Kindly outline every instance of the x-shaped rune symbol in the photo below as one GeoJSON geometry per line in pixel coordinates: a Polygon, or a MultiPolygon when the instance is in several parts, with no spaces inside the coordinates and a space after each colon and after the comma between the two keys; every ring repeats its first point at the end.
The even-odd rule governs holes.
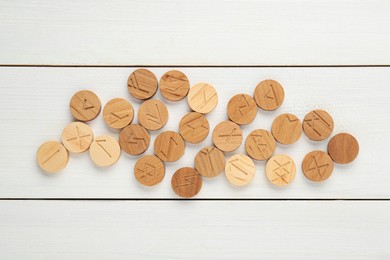
{"type": "Polygon", "coordinates": [[[272,171],[279,177],[276,177],[273,181],[280,179],[287,184],[288,184],[288,181],[284,178],[285,176],[290,174],[290,172],[287,168],[286,170],[286,166],[290,164],[291,162],[289,161],[283,164],[280,163],[275,160],[274,159],[274,163],[275,163],[279,166],[272,171]],[[279,170],[279,174],[278,172],[279,170]]]}

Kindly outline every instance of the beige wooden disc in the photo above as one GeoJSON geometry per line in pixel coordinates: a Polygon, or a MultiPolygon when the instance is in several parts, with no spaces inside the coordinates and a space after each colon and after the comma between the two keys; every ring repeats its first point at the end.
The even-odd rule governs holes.
{"type": "Polygon", "coordinates": [[[90,146],[93,140],[94,136],[91,128],[87,125],[83,123],[79,122],[74,122],[65,127],[62,133],[62,142],[68,151],[72,152],[77,153],[85,152],[90,146]]]}
{"type": "Polygon", "coordinates": [[[243,186],[249,184],[253,179],[255,175],[255,167],[254,163],[248,156],[241,154],[237,154],[233,156],[227,161],[225,168],[225,174],[229,182],[234,185],[239,186],[243,186]]]}
{"type": "Polygon", "coordinates": [[[144,101],[141,105],[138,112],[138,119],[141,125],[145,127],[146,129],[151,130],[156,130],[160,129],[167,123],[169,115],[168,116],[168,111],[166,105],[162,102],[158,100],[154,99],[144,101]]]}
{"type": "Polygon", "coordinates": [[[105,123],[109,126],[116,129],[121,129],[130,124],[132,121],[134,117],[134,110],[132,106],[129,102],[124,99],[120,98],[114,98],[109,101],[105,106],[103,110],[103,115],[105,123]]]}
{"type": "Polygon", "coordinates": [[[122,150],[127,153],[131,155],[137,155],[141,154],[145,152],[149,146],[150,142],[150,136],[146,129],[142,126],[137,124],[131,124],[122,129],[120,133],[119,139],[119,143],[122,150]]]}
{"type": "Polygon", "coordinates": [[[161,77],[160,82],[160,90],[162,95],[167,99],[171,101],[177,101],[181,100],[186,97],[188,93],[190,88],[190,84],[188,79],[186,75],[182,72],[177,70],[172,70],[167,72],[161,77]]]}
{"type": "Polygon", "coordinates": [[[238,124],[248,124],[252,122],[255,118],[257,114],[257,107],[255,102],[253,98],[250,96],[246,94],[240,94],[233,96],[228,103],[227,108],[227,112],[229,119],[238,124]]]}
{"type": "Polygon", "coordinates": [[[215,146],[221,150],[225,152],[230,152],[235,150],[241,145],[243,137],[242,131],[240,127],[236,124],[230,121],[224,121],[220,123],[214,128],[212,135],[212,139],[215,146]]]}
{"type": "Polygon", "coordinates": [[[340,133],[331,138],[331,139],[328,144],[328,152],[334,162],[342,164],[346,164],[351,162],[355,160],[359,152],[359,145],[355,137],[347,133],[340,133]]]}
{"type": "Polygon", "coordinates": [[[317,182],[323,181],[329,178],[333,171],[334,165],[332,160],[328,154],[322,151],[312,151],[305,156],[302,163],[302,170],[304,174],[308,179],[312,181],[317,182]]]}
{"type": "Polygon", "coordinates": [[[172,188],[177,195],[181,197],[188,198],[192,197],[199,193],[201,189],[202,185],[202,178],[200,174],[194,169],[189,167],[185,167],[177,170],[172,177],[171,182],[172,188]]]}
{"type": "Polygon", "coordinates": [[[185,140],[190,143],[195,144],[202,142],[208,135],[209,131],[209,123],[206,117],[203,115],[199,113],[195,112],[190,112],[185,115],[181,120],[179,126],[179,132],[183,138],[185,140]]]}
{"type": "Polygon", "coordinates": [[[276,147],[276,142],[274,138],[270,132],[266,130],[262,129],[258,129],[253,131],[248,135],[246,139],[245,146],[246,151],[250,157],[256,160],[266,160],[270,158],[274,152],[276,147]]]}
{"type": "Polygon", "coordinates": [[[158,87],[158,82],[156,76],[150,71],[146,69],[138,69],[134,71],[133,71],[129,77],[128,80],[128,90],[132,96],[138,99],[143,100],[148,99],[155,95],[156,92],[158,87]]]}
{"type": "Polygon", "coordinates": [[[208,113],[214,110],[218,103],[218,95],[216,91],[213,86],[207,83],[199,83],[191,87],[191,88],[188,95],[188,102],[190,107],[193,111],[198,112],[204,114],[208,113]]]}
{"type": "Polygon", "coordinates": [[[254,98],[256,102],[257,105],[264,110],[269,110],[267,111],[278,109],[276,108],[280,107],[284,100],[284,91],[282,86],[277,81],[268,79],[270,80],[265,80],[260,82],[256,87],[254,94],[254,98]]]}
{"type": "Polygon", "coordinates": [[[67,165],[69,157],[68,151],[65,148],[61,143],[54,141],[47,141],[40,146],[37,151],[36,156],[36,160],[40,168],[46,172],[51,173],[56,173],[60,171],[67,165]]]}
{"type": "Polygon", "coordinates": [[[273,184],[277,186],[284,186],[292,182],[296,175],[296,166],[292,158],[286,155],[279,154],[272,157],[267,161],[266,166],[266,176],[269,181],[273,184]]]}
{"type": "Polygon", "coordinates": [[[78,92],[73,95],[70,101],[70,110],[73,117],[80,121],[86,122],[95,119],[99,115],[101,108],[101,104],[100,100],[96,94],[91,91],[87,90],[83,90],[78,92]]]}
{"type": "Polygon", "coordinates": [[[302,126],[300,120],[295,115],[291,114],[282,114],[280,115],[274,119],[272,126],[272,133],[274,137],[279,143],[284,144],[292,144],[296,142],[300,137],[302,132],[302,126]]]}
{"type": "Polygon", "coordinates": [[[162,160],[166,162],[172,162],[176,161],[182,157],[185,151],[185,143],[183,139],[178,133],[171,131],[167,131],[159,134],[156,138],[154,144],[154,151],[157,156],[158,157],[162,160]]]}
{"type": "Polygon", "coordinates": [[[323,110],[316,110],[309,112],[305,117],[303,123],[303,130],[307,137],[315,141],[319,141],[323,140],[327,138],[331,135],[332,132],[334,127],[334,123],[332,118],[329,113],[323,110]]]}
{"type": "Polygon", "coordinates": [[[100,136],[95,138],[91,145],[89,152],[91,158],[94,163],[99,166],[104,167],[110,166],[117,162],[120,157],[121,151],[118,141],[114,138],[105,134],[104,136],[100,136]]]}
{"type": "Polygon", "coordinates": [[[146,155],[138,160],[135,165],[134,168],[134,174],[137,180],[137,181],[146,186],[152,186],[157,184],[161,182],[163,179],[165,175],[165,168],[164,164],[160,159],[153,155],[146,155]]]}
{"type": "Polygon", "coordinates": [[[212,146],[207,146],[209,147],[202,148],[197,154],[195,158],[195,167],[198,172],[204,177],[215,177],[219,175],[224,169],[226,164],[224,154],[218,149],[212,146]]]}

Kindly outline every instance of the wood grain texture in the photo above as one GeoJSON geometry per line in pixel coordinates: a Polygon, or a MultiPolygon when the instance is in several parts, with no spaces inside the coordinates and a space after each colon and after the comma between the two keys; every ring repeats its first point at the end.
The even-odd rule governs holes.
{"type": "Polygon", "coordinates": [[[165,175],[165,166],[163,162],[157,157],[153,155],[146,155],[138,160],[135,165],[134,168],[134,175],[138,182],[146,186],[152,186],[157,184],[161,182],[163,179],[165,175]]]}
{"type": "Polygon", "coordinates": [[[208,146],[203,148],[199,151],[195,157],[195,167],[198,172],[204,177],[210,178],[215,177],[219,175],[224,171],[226,162],[225,161],[224,153],[217,148],[213,146],[208,146]]]}
{"type": "Polygon", "coordinates": [[[227,108],[227,112],[229,119],[236,123],[241,125],[246,124],[250,124],[255,118],[257,114],[257,107],[255,102],[253,98],[250,96],[246,94],[238,94],[234,96],[233,96],[228,103],[227,108]]]}
{"type": "Polygon", "coordinates": [[[147,69],[137,69],[131,73],[128,79],[128,90],[131,95],[137,99],[143,100],[148,99],[154,96],[158,88],[158,82],[156,77],[153,72],[147,69]]]}
{"type": "Polygon", "coordinates": [[[198,83],[191,87],[187,97],[190,108],[194,111],[200,113],[205,114],[209,113],[214,110],[218,103],[218,94],[213,86],[207,83],[201,82],[202,83],[198,83]]]}
{"type": "Polygon", "coordinates": [[[162,160],[166,162],[174,162],[180,159],[184,155],[186,146],[184,141],[182,137],[177,133],[173,131],[166,131],[159,134],[156,138],[154,142],[154,151],[157,156],[162,160]]]}
{"type": "Polygon", "coordinates": [[[37,151],[36,156],[36,160],[38,164],[41,169],[48,173],[56,173],[60,171],[67,165],[69,158],[69,153],[61,143],[54,141],[47,141],[40,145],[37,151]]]}
{"type": "Polygon", "coordinates": [[[209,123],[206,117],[202,114],[195,112],[190,112],[185,115],[180,121],[179,126],[179,132],[183,139],[188,142],[193,144],[197,144],[203,141],[208,135],[210,130],[209,127],[209,123]]]}
{"type": "Polygon", "coordinates": [[[182,72],[177,70],[171,70],[163,74],[160,80],[160,90],[163,97],[170,101],[179,101],[183,99],[187,96],[188,93],[190,88],[190,84],[189,80],[186,75],[182,72]]]}
{"type": "Polygon", "coordinates": [[[266,176],[270,183],[280,187],[291,184],[294,180],[296,175],[296,165],[294,161],[290,156],[282,154],[278,154],[273,156],[267,161],[265,170],[266,176]]]}
{"type": "Polygon", "coordinates": [[[305,156],[302,162],[302,171],[305,176],[312,181],[319,182],[324,181],[330,177],[333,171],[334,167],[333,161],[327,153],[322,151],[312,151],[305,156]]]}
{"type": "Polygon", "coordinates": [[[122,98],[114,98],[109,101],[104,107],[103,112],[103,117],[106,124],[111,127],[115,129],[121,129],[125,127],[130,124],[133,120],[134,116],[134,110],[131,104],[126,100],[122,98]]]}
{"type": "Polygon", "coordinates": [[[221,121],[214,129],[212,135],[212,139],[215,146],[222,151],[227,152],[231,152],[235,150],[241,145],[243,138],[243,134],[242,130],[239,125],[233,122],[229,121],[221,121]]]}
{"type": "Polygon", "coordinates": [[[101,108],[101,102],[99,98],[96,94],[89,90],[80,90],[71,97],[70,102],[70,110],[74,118],[77,120],[87,122],[85,121],[90,121],[94,119],[99,115],[101,108]]]}
{"type": "Polygon", "coordinates": [[[320,141],[324,140],[330,136],[333,130],[334,126],[334,122],[330,114],[327,112],[323,110],[318,109],[310,112],[306,115],[303,121],[302,126],[304,132],[309,139],[316,141],[320,141]]]}
{"type": "Polygon", "coordinates": [[[90,126],[81,122],[72,122],[63,129],[61,136],[62,142],[66,149],[70,152],[79,153],[84,152],[88,150],[94,138],[93,132],[90,126]]]}
{"type": "Polygon", "coordinates": [[[166,106],[162,101],[154,99],[153,99],[143,102],[140,106],[138,112],[138,119],[141,125],[148,130],[158,130],[165,126],[169,118],[169,115],[168,110],[166,106]]]}
{"type": "Polygon", "coordinates": [[[103,136],[99,136],[94,139],[89,150],[89,154],[92,160],[97,166],[104,167],[110,166],[116,163],[120,157],[121,153],[121,149],[119,144],[117,140],[111,136],[107,135],[103,136]]]}
{"type": "Polygon", "coordinates": [[[225,175],[228,181],[232,184],[236,186],[244,186],[249,184],[253,180],[256,171],[254,162],[248,156],[241,154],[236,154],[227,160],[225,167],[225,175]]]}
{"type": "Polygon", "coordinates": [[[150,142],[150,135],[146,129],[142,126],[138,124],[131,124],[122,129],[119,136],[119,143],[122,150],[127,153],[131,155],[139,155],[143,153],[148,149],[150,142]]]}
{"type": "Polygon", "coordinates": [[[355,160],[359,153],[359,144],[355,137],[348,133],[339,133],[331,138],[328,144],[328,152],[330,156],[336,163],[345,164],[351,163],[351,162],[355,160]]]}
{"type": "Polygon", "coordinates": [[[289,113],[285,113],[280,115],[275,118],[272,124],[272,133],[275,139],[280,143],[285,145],[292,144],[298,141],[302,133],[302,126],[301,122],[297,116],[293,114],[289,113]]]}
{"type": "Polygon", "coordinates": [[[266,160],[270,158],[274,152],[276,148],[276,142],[271,132],[268,131],[264,129],[256,129],[251,132],[247,137],[245,143],[245,149],[248,155],[252,158],[256,160],[266,160]]]}
{"type": "Polygon", "coordinates": [[[184,198],[189,198],[193,197],[199,193],[201,189],[202,185],[202,177],[196,169],[189,167],[184,167],[177,170],[172,177],[171,182],[171,184],[172,188],[177,195],[184,198]]]}

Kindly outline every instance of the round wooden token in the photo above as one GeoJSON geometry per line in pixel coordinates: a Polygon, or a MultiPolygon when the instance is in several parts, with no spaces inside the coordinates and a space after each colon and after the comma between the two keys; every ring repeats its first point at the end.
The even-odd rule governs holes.
{"type": "Polygon", "coordinates": [[[274,152],[276,147],[276,142],[274,138],[270,132],[266,130],[262,129],[258,129],[253,131],[248,135],[246,139],[245,146],[246,151],[250,157],[256,160],[266,160],[270,158],[274,152]]]}
{"type": "Polygon", "coordinates": [[[292,158],[286,155],[279,154],[272,157],[267,161],[266,166],[266,176],[269,181],[273,184],[277,186],[284,186],[290,183],[294,180],[296,173],[296,166],[292,158]]]}
{"type": "Polygon", "coordinates": [[[300,137],[302,132],[302,128],[300,120],[294,115],[292,114],[282,114],[280,115],[274,119],[272,126],[272,133],[274,137],[279,143],[284,144],[292,144],[296,142],[300,137]]]}
{"type": "Polygon", "coordinates": [[[274,110],[278,108],[283,103],[284,99],[284,91],[282,86],[277,81],[268,79],[268,80],[261,81],[256,87],[255,91],[254,92],[254,98],[256,102],[256,103],[261,109],[271,111],[269,110],[274,110]]]}
{"type": "Polygon", "coordinates": [[[334,166],[332,160],[328,154],[322,151],[312,151],[305,156],[302,163],[302,170],[306,178],[312,181],[316,182],[320,182],[325,180],[329,178],[333,171],[334,166]]]}
{"type": "Polygon", "coordinates": [[[190,88],[190,84],[188,79],[186,75],[182,72],[177,70],[172,70],[167,72],[161,77],[160,82],[160,90],[162,95],[167,99],[171,101],[177,101],[181,100],[186,97],[188,93],[190,88]]]}
{"type": "Polygon", "coordinates": [[[145,152],[149,146],[150,142],[150,136],[146,129],[142,126],[137,124],[131,124],[122,129],[120,133],[119,139],[119,143],[122,150],[127,153],[131,155],[137,155],[141,154],[145,152]]]}
{"type": "Polygon", "coordinates": [[[110,166],[117,162],[120,157],[121,151],[120,146],[117,140],[111,136],[106,135],[100,136],[95,138],[91,145],[89,152],[91,158],[94,163],[99,166],[104,167],[110,166]]]}
{"type": "Polygon", "coordinates": [[[67,165],[69,157],[68,151],[65,148],[61,143],[54,141],[47,141],[40,146],[36,154],[36,160],[40,168],[46,172],[51,173],[56,173],[60,171],[67,165]]]}
{"type": "Polygon", "coordinates": [[[302,127],[304,132],[310,140],[319,141],[324,140],[330,136],[332,132],[334,127],[334,123],[332,118],[329,113],[323,110],[315,110],[310,112],[305,116],[302,127]]]}
{"type": "Polygon", "coordinates": [[[138,119],[141,125],[145,127],[146,129],[151,130],[156,130],[160,129],[167,123],[168,119],[168,111],[166,105],[162,102],[158,100],[153,99],[143,102],[139,108],[138,115],[138,119]]]}
{"type": "Polygon", "coordinates": [[[240,127],[236,124],[230,121],[224,121],[220,123],[214,128],[212,135],[212,139],[215,146],[221,150],[225,152],[230,152],[235,150],[241,145],[243,137],[242,131],[240,127]]]}
{"type": "Polygon", "coordinates": [[[200,190],[202,186],[202,178],[200,174],[194,169],[189,167],[185,167],[177,170],[172,177],[171,183],[172,187],[172,188],[177,195],[181,197],[188,198],[192,197],[199,193],[200,190]]]}
{"type": "Polygon", "coordinates": [[[226,164],[224,154],[218,149],[212,146],[207,146],[209,147],[202,148],[197,154],[195,158],[195,167],[198,172],[204,177],[215,177],[219,175],[224,169],[226,164]]]}
{"type": "Polygon", "coordinates": [[[204,114],[208,113],[214,110],[217,105],[218,101],[218,95],[216,91],[213,86],[207,83],[199,83],[191,87],[191,88],[188,95],[188,102],[190,107],[193,111],[198,112],[204,114]]]}
{"type": "Polygon", "coordinates": [[[331,139],[328,144],[328,152],[330,156],[334,162],[342,164],[346,164],[351,162],[356,159],[357,156],[359,152],[359,145],[356,139],[351,135],[347,133],[340,133],[331,138],[331,139]]]}
{"type": "Polygon", "coordinates": [[[134,168],[134,174],[137,180],[137,181],[146,186],[152,186],[157,184],[161,182],[163,179],[165,175],[165,168],[164,164],[160,159],[153,155],[146,155],[138,160],[135,165],[134,168]]]}
{"type": "Polygon", "coordinates": [[[80,121],[86,122],[95,119],[99,115],[101,108],[101,104],[100,100],[96,94],[91,91],[87,90],[83,90],[78,92],[73,95],[70,101],[70,110],[73,117],[80,121]]]}
{"type": "Polygon", "coordinates": [[[133,71],[129,77],[128,80],[128,90],[132,96],[138,99],[143,100],[148,99],[155,95],[156,92],[158,87],[158,82],[156,76],[150,71],[146,69],[138,69],[134,71],[133,71]]]}
{"type": "Polygon", "coordinates": [[[202,142],[208,135],[209,131],[209,123],[206,117],[203,115],[199,113],[195,112],[190,112],[185,115],[181,120],[179,126],[179,132],[183,139],[190,143],[195,144],[202,142]]]}
{"type": "Polygon", "coordinates": [[[225,168],[225,174],[229,182],[234,185],[239,186],[243,186],[249,184],[253,179],[255,175],[255,167],[254,162],[247,156],[242,154],[238,154],[233,156],[227,161],[225,168]]]}
{"type": "Polygon", "coordinates": [[[255,102],[253,98],[250,96],[246,94],[240,94],[233,96],[228,103],[227,108],[227,112],[229,119],[238,124],[248,124],[252,122],[255,118],[257,113],[257,107],[255,102]]]}
{"type": "Polygon", "coordinates": [[[134,117],[134,110],[132,106],[129,102],[124,99],[120,98],[115,98],[111,100],[105,105],[105,106],[103,110],[103,115],[105,123],[109,126],[116,129],[121,129],[130,124],[132,121],[134,117]]]}
{"type": "Polygon", "coordinates": [[[94,136],[91,128],[87,125],[83,123],[79,122],[74,122],[65,127],[62,133],[62,142],[68,151],[72,152],[77,153],[85,152],[90,146],[93,140],[94,136]]]}
{"type": "Polygon", "coordinates": [[[158,157],[162,160],[166,162],[172,162],[176,161],[182,157],[185,151],[185,143],[183,139],[178,133],[171,131],[167,131],[159,134],[156,138],[154,144],[154,151],[157,156],[158,157]]]}

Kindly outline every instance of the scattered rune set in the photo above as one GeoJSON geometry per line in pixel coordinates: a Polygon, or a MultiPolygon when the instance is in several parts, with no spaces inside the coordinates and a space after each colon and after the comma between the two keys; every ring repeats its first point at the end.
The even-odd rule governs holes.
{"type": "MultiPolygon", "coordinates": [[[[69,153],[82,153],[88,151],[92,162],[99,167],[109,167],[119,160],[122,151],[130,155],[138,156],[146,152],[151,142],[149,131],[161,130],[169,120],[169,112],[165,102],[153,98],[159,88],[163,98],[171,102],[178,102],[186,98],[191,111],[184,115],[179,122],[177,131],[164,131],[158,134],[154,141],[154,155],[145,155],[138,159],[134,167],[134,177],[141,185],[152,186],[161,183],[165,176],[166,169],[165,164],[179,160],[185,153],[186,143],[198,144],[205,140],[210,132],[210,125],[206,115],[214,110],[218,103],[218,93],[210,83],[201,82],[190,87],[189,79],[183,72],[176,70],[165,72],[159,82],[153,72],[146,69],[137,69],[131,73],[127,81],[127,88],[132,97],[142,101],[138,111],[138,123],[133,123],[135,111],[131,103],[123,98],[114,98],[107,102],[103,109],[103,119],[108,127],[119,130],[119,139],[109,135],[95,136],[92,128],[86,123],[97,118],[101,110],[101,102],[98,96],[90,90],[80,90],[70,98],[69,110],[76,121],[72,122],[63,129],[60,142],[51,140],[43,143],[36,152],[36,160],[40,168],[46,173],[56,173],[64,169],[69,160],[69,153]]],[[[234,95],[229,101],[226,109],[228,120],[219,122],[212,131],[212,144],[201,148],[195,157],[193,166],[180,168],[171,176],[172,191],[182,198],[190,198],[198,194],[202,187],[202,178],[214,178],[225,172],[226,179],[232,186],[245,186],[252,182],[256,172],[254,160],[265,161],[265,176],[271,185],[281,187],[288,185],[293,182],[296,175],[296,165],[293,158],[285,154],[274,154],[278,143],[282,145],[290,145],[298,141],[303,132],[310,140],[318,142],[330,137],[334,128],[334,121],[329,113],[320,109],[311,111],[305,116],[302,122],[296,115],[288,113],[278,115],[274,120],[270,129],[253,129],[245,139],[245,150],[247,154],[236,154],[225,160],[225,153],[233,152],[240,147],[244,139],[241,126],[250,124],[255,120],[258,108],[267,111],[274,111],[282,105],[285,95],[282,85],[274,80],[268,79],[260,82],[256,87],[252,96],[245,93],[234,95]]],[[[359,145],[355,137],[347,133],[339,133],[331,138],[328,143],[327,151],[314,150],[306,154],[301,165],[303,176],[314,182],[322,182],[330,177],[334,168],[334,163],[347,164],[355,160],[359,152],[359,145]]]]}

